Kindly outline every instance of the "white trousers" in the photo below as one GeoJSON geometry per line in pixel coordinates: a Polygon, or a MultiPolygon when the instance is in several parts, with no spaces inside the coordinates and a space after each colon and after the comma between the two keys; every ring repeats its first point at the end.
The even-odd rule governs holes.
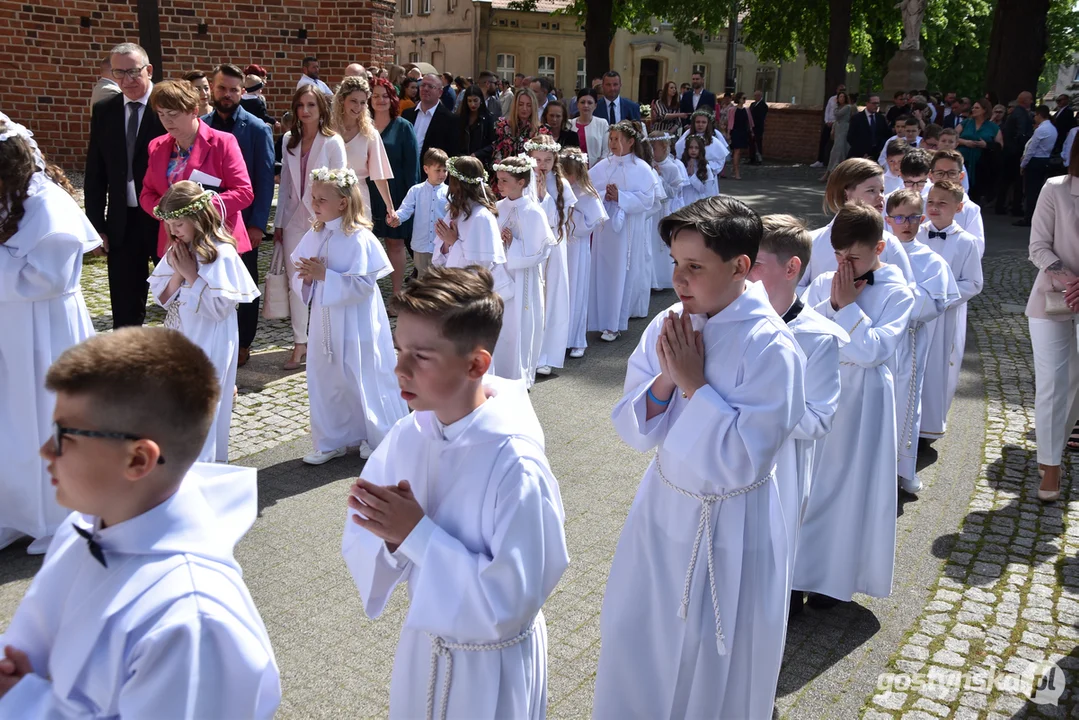
{"type": "Polygon", "coordinates": [[[1035,369],[1035,432],[1039,465],[1060,466],[1065,443],[1079,415],[1079,405],[1076,401],[1079,390],[1079,346],[1075,316],[1064,320],[1028,319],[1035,369]]]}
{"type": "Polygon", "coordinates": [[[291,262],[291,256],[310,227],[306,221],[295,219],[304,214],[302,205],[283,232],[283,242],[286,265],[286,272],[289,279],[289,297],[291,324],[295,344],[308,344],[308,307],[301,296],[293,290],[292,278],[296,275],[297,269],[291,262]]]}

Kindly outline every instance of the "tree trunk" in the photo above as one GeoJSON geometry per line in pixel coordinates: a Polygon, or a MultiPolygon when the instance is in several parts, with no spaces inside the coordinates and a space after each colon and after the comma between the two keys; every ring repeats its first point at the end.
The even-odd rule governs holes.
{"type": "Polygon", "coordinates": [[[823,103],[827,102],[840,84],[845,84],[846,78],[846,69],[850,47],[850,29],[852,9],[852,0],[829,0],[829,38],[825,71],[825,82],[823,103]]]}
{"type": "Polygon", "coordinates": [[[1047,22],[1050,0],[999,0],[996,7],[989,46],[986,90],[997,93],[999,102],[1006,103],[1014,99],[1024,90],[1036,94],[1038,81],[1044,66],[1044,57],[1048,47],[1047,22]]]}
{"type": "Polygon", "coordinates": [[[736,75],[737,67],[737,34],[738,12],[739,3],[735,2],[732,7],[731,16],[728,27],[727,51],[726,56],[726,68],[724,92],[728,92],[734,94],[737,90],[737,79],[736,75]]]}
{"type": "Polygon", "coordinates": [[[601,76],[610,69],[610,46],[614,36],[613,17],[613,0],[590,0],[587,5],[587,12],[585,22],[586,82],[590,84],[592,79],[601,76]]]}

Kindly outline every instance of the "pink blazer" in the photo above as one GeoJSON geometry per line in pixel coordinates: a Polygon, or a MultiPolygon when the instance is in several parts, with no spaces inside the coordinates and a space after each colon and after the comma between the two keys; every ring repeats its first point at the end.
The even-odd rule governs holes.
{"type": "MultiPolygon", "coordinates": [[[[251,183],[239,145],[232,134],[214,130],[200,120],[198,132],[182,179],[188,179],[195,169],[221,180],[219,193],[226,210],[225,225],[236,240],[238,253],[251,251],[251,243],[240,212],[252,203],[254,195],[251,183]]],[[[149,155],[148,166],[139,200],[143,210],[152,216],[153,210],[170,186],[168,179],[168,165],[175,143],[171,135],[165,134],[150,141],[148,151],[149,155]]],[[[159,258],[163,256],[168,246],[166,223],[160,222],[157,252],[159,258]]]]}

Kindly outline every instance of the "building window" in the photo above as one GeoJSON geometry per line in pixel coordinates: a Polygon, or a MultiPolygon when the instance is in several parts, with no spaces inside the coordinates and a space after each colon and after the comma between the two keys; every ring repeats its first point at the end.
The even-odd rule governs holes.
{"type": "Polygon", "coordinates": [[[559,30],[560,28],[560,23],[552,23],[551,25],[551,29],[554,30],[559,30]]]}
{"type": "Polygon", "coordinates": [[[540,77],[545,77],[554,82],[555,74],[555,56],[544,56],[540,55],[538,59],[538,68],[537,75],[540,77]]]}
{"type": "Polygon", "coordinates": [[[413,0],[401,0],[400,12],[401,16],[406,17],[413,15],[413,0]]]}
{"type": "Polygon", "coordinates": [[[583,89],[588,87],[588,79],[586,73],[586,62],[585,58],[577,58],[576,67],[576,82],[575,87],[578,89],[583,89]]]}
{"type": "Polygon", "coordinates": [[[776,68],[772,67],[757,67],[754,83],[754,90],[761,91],[765,100],[771,100],[776,96],[777,90],[776,86],[777,72],[776,68]]]}
{"type": "Polygon", "coordinates": [[[693,64],[691,67],[691,74],[695,73],[699,73],[707,84],[707,65],[703,64],[693,64]]]}
{"type": "Polygon", "coordinates": [[[419,52],[410,52],[408,55],[408,62],[413,64],[419,62],[419,52]]]}
{"type": "Polygon", "coordinates": [[[516,72],[516,56],[511,54],[496,54],[496,74],[503,80],[512,82],[516,72]]]}
{"type": "Polygon", "coordinates": [[[518,27],[518,21],[515,19],[511,19],[510,22],[510,27],[518,27]]]}
{"type": "Polygon", "coordinates": [[[549,27],[549,23],[547,22],[541,22],[540,24],[540,28],[543,29],[548,29],[549,27]]]}
{"type": "Polygon", "coordinates": [[[424,15],[430,15],[432,11],[431,8],[432,0],[419,0],[419,14],[424,15]]]}

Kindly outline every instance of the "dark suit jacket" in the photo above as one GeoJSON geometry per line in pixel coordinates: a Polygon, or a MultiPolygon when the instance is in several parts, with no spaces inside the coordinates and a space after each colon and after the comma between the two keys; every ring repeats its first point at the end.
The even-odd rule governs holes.
{"type": "MultiPolygon", "coordinates": [[[[621,119],[626,120],[634,120],[638,121],[641,119],[640,110],[640,106],[636,103],[623,97],[619,97],[619,104],[621,119]]],[[[608,100],[601,94],[597,99],[597,106],[594,116],[602,118],[608,121],[608,123],[613,125],[614,123],[608,116],[608,100]]]]}
{"type": "MultiPolygon", "coordinates": [[[[715,94],[703,88],[697,109],[703,109],[706,107],[715,113],[716,101],[715,94]]],[[[694,112],[692,90],[685,92],[680,101],[679,112],[687,114],[694,112]]],[[[687,119],[683,124],[689,123],[687,119]]]]}
{"type": "MultiPolygon", "coordinates": [[[[1057,130],[1058,136],[1054,149],[1054,154],[1060,154],[1064,141],[1070,131],[1076,124],[1074,110],[1070,105],[1058,111],[1052,120],[1054,126],[1057,130]]],[[[1064,159],[1066,164],[1068,159],[1064,159]]]]}
{"type": "MultiPolygon", "coordinates": [[[[449,110],[440,102],[437,106],[425,136],[420,152],[421,163],[424,153],[430,148],[439,148],[446,152],[450,158],[459,155],[463,152],[460,146],[461,136],[457,116],[449,110]]],[[[401,116],[415,127],[419,105],[404,111],[401,116]]]]}
{"type": "MultiPolygon", "coordinates": [[[[117,94],[96,104],[92,111],[90,136],[85,168],[85,207],[86,215],[97,231],[108,236],[110,245],[118,246],[125,241],[124,233],[129,211],[138,213],[154,232],[159,222],[139,208],[127,208],[126,114],[123,94],[117,94]]],[[[141,193],[143,180],[148,166],[148,147],[151,140],[166,133],[156,113],[149,107],[144,109],[136,142],[133,163],[133,176],[137,198],[141,193]]]]}
{"type": "Polygon", "coordinates": [[[938,124],[943,128],[956,128],[962,121],[962,117],[954,112],[949,112],[949,114],[942,116],[939,120],[938,124]]]}
{"type": "MultiPolygon", "coordinates": [[[[243,155],[254,194],[253,202],[241,212],[245,227],[266,228],[275,188],[275,154],[272,134],[268,125],[240,105],[233,114],[234,124],[231,130],[243,155]]],[[[210,113],[202,117],[203,122],[215,129],[226,131],[223,126],[219,127],[214,125],[215,113],[210,113]]],[[[261,240],[261,236],[252,240],[261,240]]]]}
{"type": "Polygon", "coordinates": [[[1024,108],[1017,105],[1008,115],[1003,125],[1002,134],[1005,155],[1021,155],[1027,142],[1032,136],[1034,127],[1032,113],[1024,108]]]}
{"type": "Polygon", "coordinates": [[[765,100],[763,99],[758,102],[751,103],[749,107],[753,122],[753,126],[754,134],[759,135],[763,135],[765,127],[765,121],[768,110],[768,106],[765,100]]]}
{"type": "Polygon", "coordinates": [[[874,116],[874,122],[871,128],[865,111],[860,111],[851,119],[848,131],[848,142],[850,147],[847,158],[867,157],[875,161],[879,155],[891,133],[886,117],[878,111],[874,116]]]}

